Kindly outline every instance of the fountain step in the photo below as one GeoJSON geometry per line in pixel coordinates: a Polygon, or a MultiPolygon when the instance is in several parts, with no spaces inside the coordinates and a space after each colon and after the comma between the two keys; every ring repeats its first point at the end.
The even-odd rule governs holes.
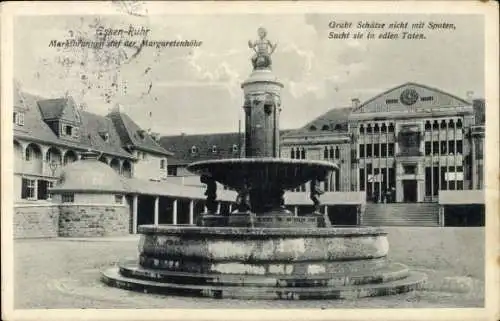
{"type": "Polygon", "coordinates": [[[290,299],[295,300],[318,299],[356,299],[356,298],[398,294],[416,290],[420,288],[426,280],[426,275],[418,272],[410,272],[407,278],[381,283],[357,285],[340,286],[292,287],[283,288],[279,287],[226,286],[208,285],[195,285],[168,283],[164,283],[127,277],[120,274],[119,270],[116,266],[101,273],[101,280],[108,285],[120,288],[147,293],[151,293],[205,297],[224,299],[228,298],[233,299],[290,299]]]}
{"type": "Polygon", "coordinates": [[[352,273],[324,273],[313,275],[302,274],[298,275],[261,275],[239,274],[201,273],[193,273],[170,271],[144,268],[136,264],[126,264],[119,266],[119,270],[122,276],[165,283],[208,285],[233,286],[304,287],[308,287],[340,285],[355,285],[373,283],[381,283],[406,278],[409,274],[408,268],[404,265],[397,263],[391,263],[386,266],[376,269],[368,269],[352,273]]]}
{"type": "Polygon", "coordinates": [[[377,270],[387,266],[387,257],[383,257],[367,259],[336,261],[284,262],[263,261],[243,262],[234,261],[220,262],[213,262],[196,260],[192,261],[185,259],[155,257],[140,255],[139,262],[141,267],[156,270],[162,270],[178,272],[183,272],[199,274],[226,274],[263,275],[316,275],[320,273],[331,274],[349,274],[362,273],[365,271],[377,270]]]}

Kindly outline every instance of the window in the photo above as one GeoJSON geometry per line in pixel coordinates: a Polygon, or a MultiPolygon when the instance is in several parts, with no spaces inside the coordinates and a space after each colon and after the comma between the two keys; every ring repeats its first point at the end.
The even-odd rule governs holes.
{"type": "Polygon", "coordinates": [[[74,129],[70,126],[65,126],[65,134],[68,136],[72,136],[73,132],[72,130],[74,129]]]}
{"type": "Polygon", "coordinates": [[[391,132],[389,133],[394,132],[394,127],[393,123],[390,123],[388,129],[388,131],[391,132]]]}
{"type": "Polygon", "coordinates": [[[232,148],[232,152],[235,154],[237,154],[239,149],[237,144],[233,144],[232,148]]]}
{"type": "Polygon", "coordinates": [[[376,124],[374,126],[374,133],[379,133],[379,126],[380,125],[376,124]]]}
{"type": "Polygon", "coordinates": [[[177,167],[170,166],[172,167],[168,167],[167,172],[168,176],[177,176],[177,167]]]}
{"type": "Polygon", "coordinates": [[[431,146],[432,148],[431,142],[427,141],[425,143],[425,155],[431,155],[431,146]]]}
{"type": "Polygon", "coordinates": [[[324,156],[323,154],[324,159],[328,159],[328,148],[326,147],[324,147],[324,156]]]}
{"type": "Polygon", "coordinates": [[[302,149],[301,152],[301,157],[302,159],[306,159],[306,153],[305,149],[302,149]]]}
{"type": "Polygon", "coordinates": [[[382,133],[386,133],[387,131],[387,127],[384,122],[381,127],[381,131],[382,133]]]}
{"type": "Polygon", "coordinates": [[[457,151],[456,149],[457,154],[462,154],[463,152],[463,144],[462,140],[457,140],[456,143],[456,147],[457,151]]]}
{"type": "Polygon", "coordinates": [[[368,124],[367,127],[367,133],[372,133],[372,128],[370,124],[368,124]]]}
{"type": "Polygon", "coordinates": [[[334,158],[334,151],[332,147],[330,147],[329,152],[329,158],[332,159],[334,158]]]}
{"type": "Polygon", "coordinates": [[[374,157],[380,157],[380,145],[378,144],[374,144],[374,157]]]}
{"type": "Polygon", "coordinates": [[[317,126],[311,125],[309,128],[310,131],[316,131],[317,128],[315,127],[317,126]]]}
{"type": "Polygon", "coordinates": [[[218,146],[214,145],[212,147],[212,153],[215,154],[217,153],[217,147],[218,146]]]}
{"type": "Polygon", "coordinates": [[[433,141],[432,146],[432,151],[433,155],[438,155],[439,153],[439,142],[437,141],[433,141]]]}
{"type": "Polygon", "coordinates": [[[115,195],[115,203],[118,204],[123,204],[123,195],[115,195]]]}
{"type": "Polygon", "coordinates": [[[447,153],[447,142],[445,141],[441,141],[441,153],[442,155],[446,155],[447,153]]]}
{"type": "Polygon", "coordinates": [[[74,201],[74,193],[63,193],[61,196],[62,203],[73,203],[74,201]]]}
{"type": "Polygon", "coordinates": [[[22,185],[21,198],[24,199],[34,199],[36,198],[35,193],[35,180],[31,179],[27,179],[23,178],[22,181],[22,185]]]}
{"type": "Polygon", "coordinates": [[[166,160],[162,159],[160,161],[160,169],[165,169],[165,161],[166,160]]]}
{"type": "Polygon", "coordinates": [[[13,115],[13,123],[17,125],[22,126],[24,125],[24,113],[22,112],[14,112],[13,115]]]}
{"type": "Polygon", "coordinates": [[[391,104],[398,103],[398,99],[387,99],[386,102],[386,104],[391,104]]]}
{"type": "Polygon", "coordinates": [[[52,181],[48,181],[47,188],[48,186],[47,196],[47,200],[51,200],[52,198],[52,194],[50,190],[50,189],[54,187],[54,182],[52,181]]]}
{"type": "Polygon", "coordinates": [[[291,153],[290,151],[291,159],[295,159],[295,153],[294,148],[291,148],[291,153]]]}
{"type": "Polygon", "coordinates": [[[372,157],[372,146],[374,145],[370,144],[365,145],[367,146],[366,158],[367,157],[372,157]]]}
{"type": "Polygon", "coordinates": [[[338,145],[335,149],[335,159],[340,159],[340,151],[338,145]]]}
{"type": "Polygon", "coordinates": [[[414,165],[403,165],[403,169],[405,174],[415,174],[416,172],[416,166],[414,165]]]}
{"type": "Polygon", "coordinates": [[[26,149],[25,154],[25,160],[27,161],[31,161],[33,157],[33,152],[34,152],[32,147],[30,146],[29,145],[26,149]]]}
{"type": "Polygon", "coordinates": [[[361,134],[365,133],[364,132],[364,127],[362,123],[359,128],[360,135],[361,134]]]}
{"type": "Polygon", "coordinates": [[[381,157],[387,157],[387,144],[381,144],[381,157]]]}
{"type": "Polygon", "coordinates": [[[428,96],[424,97],[420,97],[422,98],[419,100],[424,101],[433,101],[434,97],[432,96],[428,96]]]}
{"type": "Polygon", "coordinates": [[[359,147],[359,156],[360,158],[364,158],[365,157],[364,146],[365,146],[364,144],[360,144],[359,147]]]}
{"type": "Polygon", "coordinates": [[[191,149],[191,154],[197,154],[198,152],[198,148],[196,146],[192,146],[191,149]]]}
{"type": "Polygon", "coordinates": [[[433,130],[438,130],[439,128],[439,126],[438,121],[434,121],[432,127],[433,130]]]}
{"type": "Polygon", "coordinates": [[[326,131],[330,130],[330,127],[327,125],[323,125],[321,129],[321,130],[326,131]]]}
{"type": "Polygon", "coordinates": [[[394,143],[390,143],[389,145],[388,143],[388,156],[390,157],[394,156],[394,143]]]}
{"type": "Polygon", "coordinates": [[[430,122],[431,121],[426,121],[425,126],[425,131],[430,131],[432,126],[430,122]]]}
{"type": "Polygon", "coordinates": [[[455,145],[453,140],[449,140],[451,141],[448,141],[448,151],[450,154],[454,154],[455,152],[455,145]]]}
{"type": "Polygon", "coordinates": [[[462,128],[462,121],[460,118],[457,120],[456,127],[458,129],[462,128]]]}

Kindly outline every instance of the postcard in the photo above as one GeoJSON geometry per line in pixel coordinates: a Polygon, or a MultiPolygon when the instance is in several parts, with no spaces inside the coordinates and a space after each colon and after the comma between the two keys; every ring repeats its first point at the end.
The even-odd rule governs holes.
{"type": "Polygon", "coordinates": [[[117,319],[356,320],[495,320],[499,318],[498,213],[499,142],[498,49],[498,5],[491,2],[200,2],[111,1],[107,2],[13,2],[2,6],[2,298],[4,320],[117,319]]]}

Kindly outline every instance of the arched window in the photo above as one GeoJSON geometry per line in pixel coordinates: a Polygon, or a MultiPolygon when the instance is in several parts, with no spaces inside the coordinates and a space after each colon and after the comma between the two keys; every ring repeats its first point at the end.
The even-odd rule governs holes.
{"type": "Polygon", "coordinates": [[[338,131],[342,130],[342,126],[340,124],[336,124],[334,129],[338,131]]]}
{"type": "Polygon", "coordinates": [[[446,124],[447,124],[446,120],[442,120],[440,126],[441,129],[445,129],[446,128],[446,124]]]}
{"type": "Polygon", "coordinates": [[[387,131],[387,127],[385,123],[383,123],[381,127],[381,131],[382,133],[386,133],[387,131]]]}
{"type": "Polygon", "coordinates": [[[322,128],[323,131],[327,131],[331,129],[330,128],[328,125],[323,125],[322,128]]]}
{"type": "Polygon", "coordinates": [[[374,127],[374,133],[379,133],[379,128],[378,124],[375,124],[374,127]]]}
{"type": "Polygon", "coordinates": [[[238,145],[237,144],[233,144],[232,148],[232,152],[236,154],[237,152],[238,154],[238,145]]]}
{"type": "Polygon", "coordinates": [[[191,149],[191,154],[197,154],[198,152],[198,148],[196,146],[192,146],[191,149]]]}
{"type": "Polygon", "coordinates": [[[292,159],[296,158],[295,157],[295,152],[294,148],[291,148],[291,153],[290,154],[292,159]]]}
{"type": "Polygon", "coordinates": [[[315,127],[317,126],[311,125],[309,128],[310,131],[316,131],[317,128],[315,127]]]}
{"type": "Polygon", "coordinates": [[[217,153],[217,146],[215,145],[213,145],[211,151],[212,149],[212,153],[215,154],[217,153]]]}
{"type": "Polygon", "coordinates": [[[302,147],[301,153],[301,157],[302,159],[306,159],[306,150],[303,148],[302,147]]]}
{"type": "Polygon", "coordinates": [[[439,129],[439,124],[437,120],[434,121],[432,126],[433,130],[435,130],[439,129]]]}
{"type": "Polygon", "coordinates": [[[394,131],[394,124],[392,123],[390,123],[388,129],[390,133],[393,133],[394,131]]]}
{"type": "Polygon", "coordinates": [[[367,133],[372,133],[372,129],[371,124],[368,124],[367,127],[367,133]]]}
{"type": "Polygon", "coordinates": [[[359,131],[361,134],[364,133],[365,129],[364,130],[364,126],[362,123],[359,128],[359,131]]]}
{"type": "Polygon", "coordinates": [[[457,120],[456,127],[458,129],[462,128],[462,121],[460,118],[457,120]]]}
{"type": "Polygon", "coordinates": [[[432,128],[431,123],[430,121],[426,121],[425,125],[425,129],[426,131],[431,130],[431,126],[432,128]]]}
{"type": "Polygon", "coordinates": [[[296,159],[300,159],[300,150],[298,147],[295,152],[295,157],[296,159]]]}
{"type": "Polygon", "coordinates": [[[330,147],[329,154],[329,158],[332,159],[334,158],[334,151],[333,147],[330,147]]]}
{"type": "Polygon", "coordinates": [[[340,151],[338,145],[335,149],[335,159],[340,159],[340,151]]]}
{"type": "Polygon", "coordinates": [[[328,159],[328,149],[325,145],[324,150],[324,159],[328,159]]]}
{"type": "Polygon", "coordinates": [[[455,126],[454,120],[452,119],[450,119],[448,124],[449,128],[454,128],[455,126]]]}

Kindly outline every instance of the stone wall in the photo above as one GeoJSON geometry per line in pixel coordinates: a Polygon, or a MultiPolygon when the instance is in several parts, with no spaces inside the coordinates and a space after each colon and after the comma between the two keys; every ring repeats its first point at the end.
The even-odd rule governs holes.
{"type": "Polygon", "coordinates": [[[48,204],[33,205],[29,204],[21,204],[14,206],[14,215],[13,219],[14,227],[14,238],[49,238],[58,236],[59,207],[60,206],[48,203],[48,204]]]}
{"type": "Polygon", "coordinates": [[[67,205],[60,205],[59,226],[59,236],[66,237],[81,237],[104,236],[120,236],[129,234],[129,222],[130,216],[129,207],[124,205],[97,205],[75,204],[69,204],[67,205]]]}

